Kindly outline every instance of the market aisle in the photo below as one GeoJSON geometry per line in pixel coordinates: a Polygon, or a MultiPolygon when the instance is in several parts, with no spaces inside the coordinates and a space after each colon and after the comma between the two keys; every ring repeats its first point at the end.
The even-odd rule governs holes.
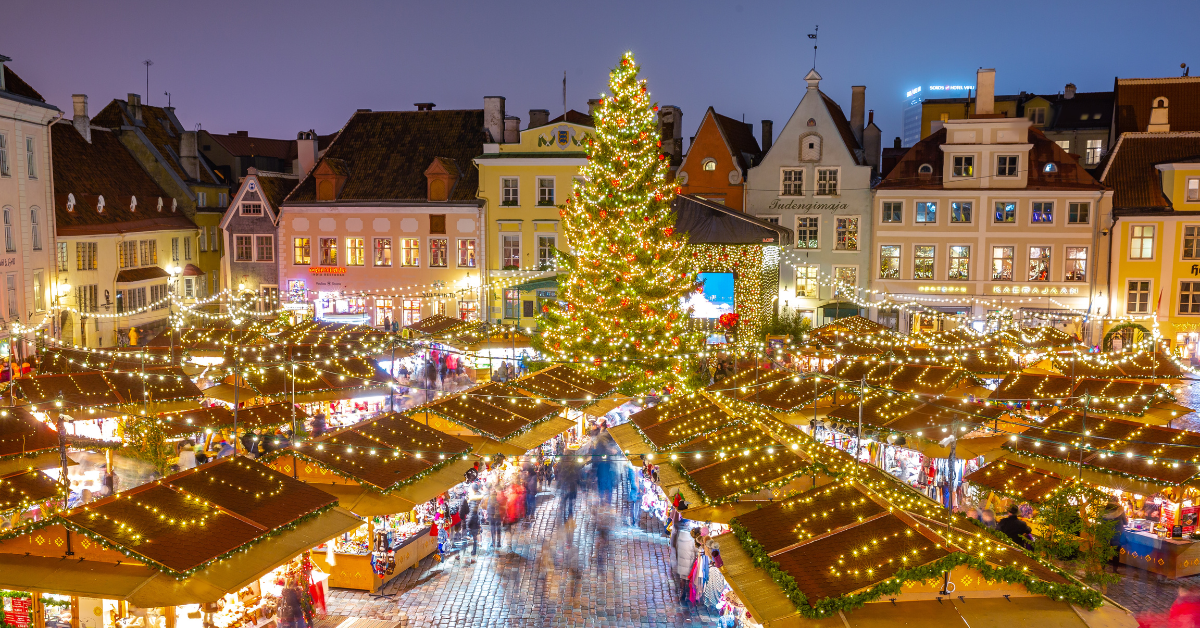
{"type": "Polygon", "coordinates": [[[459,551],[438,566],[429,557],[394,581],[387,591],[398,591],[393,599],[378,599],[360,591],[338,590],[331,592],[327,607],[329,615],[398,620],[403,628],[464,626],[561,627],[592,626],[715,626],[715,617],[702,611],[688,610],[676,601],[680,597],[671,575],[672,558],[666,538],[626,525],[625,518],[607,513],[595,501],[595,493],[580,494],[576,529],[568,547],[563,534],[547,543],[562,528],[558,499],[551,492],[541,492],[533,522],[515,525],[514,540],[505,535],[502,551],[487,549],[487,527],[483,531],[479,555],[474,558],[459,551]],[[596,544],[606,544],[598,526],[612,522],[602,565],[596,556],[596,544]],[[542,568],[552,556],[553,569],[542,568]]]}

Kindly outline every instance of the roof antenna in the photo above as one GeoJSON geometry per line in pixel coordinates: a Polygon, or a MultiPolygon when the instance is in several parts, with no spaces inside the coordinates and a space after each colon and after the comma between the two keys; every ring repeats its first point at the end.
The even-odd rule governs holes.
{"type": "Polygon", "coordinates": [[[172,107],[171,106],[171,93],[169,92],[164,92],[164,93],[168,98],[168,108],[172,107]]]}
{"type": "Polygon", "coordinates": [[[564,71],[563,86],[563,123],[567,122],[567,73],[568,72],[564,71]]]}
{"type": "Polygon", "coordinates": [[[1190,72],[1190,68],[1188,67],[1186,63],[1182,63],[1181,62],[1180,67],[1184,69],[1183,75],[1181,76],[1185,77],[1188,77],[1190,72]]]}
{"type": "Polygon", "coordinates": [[[146,68],[146,100],[145,104],[149,105],[149,76],[150,66],[152,66],[154,62],[149,59],[142,61],[146,68]]]}
{"type": "Polygon", "coordinates": [[[817,42],[819,30],[819,25],[816,25],[813,34],[808,34],[808,38],[814,40],[814,46],[813,48],[814,52],[813,69],[817,68],[816,67],[817,49],[817,42]]]}

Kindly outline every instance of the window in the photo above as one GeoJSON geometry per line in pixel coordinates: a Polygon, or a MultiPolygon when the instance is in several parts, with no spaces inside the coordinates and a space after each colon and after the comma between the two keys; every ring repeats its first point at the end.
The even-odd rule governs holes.
{"type": "Polygon", "coordinates": [[[358,238],[352,237],[346,239],[346,266],[361,266],[365,265],[365,247],[364,238],[358,238]]]}
{"type": "Polygon", "coordinates": [[[430,234],[446,234],[446,215],[441,214],[439,215],[429,215],[430,225],[430,234]]]}
{"type": "Polygon", "coordinates": [[[273,254],[274,248],[273,239],[273,235],[259,235],[254,237],[256,238],[256,261],[263,262],[273,262],[273,254]]]}
{"type": "Polygon", "coordinates": [[[219,227],[213,225],[211,235],[210,250],[213,252],[219,252],[219,244],[220,240],[219,235],[219,227]]]}
{"type": "Polygon", "coordinates": [[[29,179],[36,179],[37,177],[36,158],[34,144],[34,138],[31,136],[26,136],[27,175],[29,179]]]}
{"type": "MultiPolygon", "coordinates": [[[[207,192],[198,192],[198,206],[202,207],[206,207],[208,205],[207,200],[207,192]]],[[[259,209],[259,213],[261,213],[261,206],[259,209]]]]}
{"type": "Polygon", "coordinates": [[[311,262],[311,245],[310,238],[306,237],[298,237],[293,240],[294,244],[293,249],[293,263],[296,265],[309,265],[311,262]]]}
{"type": "Polygon", "coordinates": [[[201,226],[201,233],[198,240],[199,252],[206,252],[207,250],[208,235],[209,227],[207,226],[201,226]]]}
{"type": "Polygon", "coordinates": [[[189,299],[194,298],[195,290],[195,286],[194,277],[184,277],[183,286],[184,284],[184,298],[189,299]]]}
{"type": "Polygon", "coordinates": [[[811,216],[801,216],[797,218],[796,239],[796,248],[816,249],[819,248],[819,217],[811,216]]]}
{"type": "Polygon", "coordinates": [[[902,223],[902,211],[903,203],[896,201],[882,202],[883,222],[886,223],[902,223]]]}
{"type": "Polygon", "coordinates": [[[3,224],[5,247],[6,252],[16,252],[15,243],[13,235],[12,222],[12,209],[7,207],[3,209],[3,224]]]}
{"type": "Polygon", "coordinates": [[[1146,280],[1129,280],[1127,286],[1127,299],[1126,314],[1145,314],[1149,312],[1148,308],[1150,289],[1150,281],[1146,280]]]}
{"type": "Polygon", "coordinates": [[[817,168],[817,190],[816,194],[820,196],[834,196],[839,193],[838,182],[838,170],[833,168],[817,168]]]}
{"type": "Polygon", "coordinates": [[[401,326],[407,326],[417,322],[421,319],[421,301],[417,299],[404,299],[402,302],[401,315],[402,317],[401,326]]]}
{"type": "Polygon", "coordinates": [[[504,318],[517,318],[519,315],[519,309],[520,303],[519,290],[513,289],[504,289],[504,318]]]}
{"type": "Polygon", "coordinates": [[[555,202],[555,180],[552,178],[537,178],[538,192],[538,206],[552,206],[555,202]]]}
{"type": "Polygon", "coordinates": [[[853,298],[857,292],[855,288],[857,285],[857,267],[841,266],[843,267],[834,267],[835,290],[834,299],[840,295],[845,295],[853,298]]]}
{"type": "Polygon", "coordinates": [[[98,308],[98,287],[95,283],[91,285],[76,286],[76,303],[78,310],[82,313],[87,313],[96,312],[98,308]]]}
{"type": "Polygon", "coordinates": [[[1018,173],[1018,168],[1019,156],[1015,155],[1002,155],[998,157],[996,175],[1002,177],[1015,177],[1018,173]]]}
{"type": "Polygon", "coordinates": [[[139,253],[141,260],[149,265],[150,251],[154,245],[153,241],[143,240],[139,242],[139,253]]]}
{"type": "Polygon", "coordinates": [[[1046,112],[1046,108],[1043,107],[1029,108],[1029,118],[1033,125],[1042,126],[1045,124],[1046,112]]]}
{"type": "Polygon", "coordinates": [[[771,224],[778,225],[780,224],[780,216],[760,216],[761,219],[771,224]]]}
{"type": "Polygon", "coordinates": [[[804,169],[781,169],[781,196],[803,196],[803,191],[802,186],[804,169]]]}
{"type": "Polygon", "coordinates": [[[0,134],[0,176],[10,176],[7,147],[7,139],[4,134],[0,134]]]}
{"type": "Polygon", "coordinates": [[[1013,269],[1014,247],[1010,246],[994,246],[992,256],[992,279],[995,281],[1012,281],[1013,277],[1013,269]]]}
{"type": "Polygon", "coordinates": [[[921,245],[915,247],[914,275],[914,279],[932,279],[934,274],[935,256],[936,248],[932,245],[921,245]]]}
{"type": "Polygon", "coordinates": [[[519,270],[521,265],[520,248],[520,234],[502,234],[501,239],[501,265],[503,270],[519,270]]]}
{"type": "Polygon", "coordinates": [[[242,202],[240,206],[242,215],[251,215],[256,216],[262,214],[262,204],[260,203],[242,202]]]}
{"type": "Polygon", "coordinates": [[[1046,246],[1030,246],[1029,250],[1028,281],[1048,281],[1050,276],[1050,264],[1051,248],[1046,246]]]}
{"type": "Polygon", "coordinates": [[[916,205],[916,223],[936,223],[937,202],[918,202],[916,205]]]}
{"type": "Polygon", "coordinates": [[[42,246],[40,234],[41,229],[40,220],[40,210],[37,208],[32,208],[30,212],[32,249],[36,251],[42,250],[42,246]]]}
{"type": "Polygon", "coordinates": [[[190,236],[183,238],[184,259],[190,261],[192,258],[191,243],[192,241],[190,236]]]}
{"type": "Polygon", "coordinates": [[[1185,197],[1187,202],[1200,202],[1200,178],[1189,178],[1186,182],[1186,188],[1185,197]]]}
{"type": "MultiPolygon", "coordinates": [[[[1200,281],[1185,281],[1181,283],[1179,305],[1179,314],[1200,314],[1200,281]]],[[[10,314],[13,312],[10,306],[10,314]]]]}
{"type": "Polygon", "coordinates": [[[138,243],[135,241],[125,241],[118,244],[120,268],[132,268],[138,266],[138,243]]]}
{"type": "Polygon", "coordinates": [[[10,321],[19,321],[19,309],[17,301],[17,286],[15,273],[6,275],[6,292],[7,310],[10,321]]]}
{"type": "Polygon", "coordinates": [[[918,174],[923,175],[932,175],[933,170],[932,165],[928,164],[922,164],[918,170],[918,174]]]}
{"type": "Polygon", "coordinates": [[[337,238],[333,237],[329,238],[320,238],[319,242],[320,246],[320,264],[323,266],[336,266],[338,263],[338,255],[337,238]]]}
{"type": "Polygon", "coordinates": [[[56,242],[57,254],[57,272],[68,272],[68,247],[66,242],[56,242]]]}
{"type": "Polygon", "coordinates": [[[35,270],[33,274],[33,282],[34,312],[40,312],[45,310],[45,296],[44,292],[45,288],[44,275],[44,270],[35,270]]]}
{"type": "Polygon", "coordinates": [[[1090,203],[1083,203],[1073,202],[1068,204],[1068,223],[1073,224],[1086,224],[1090,222],[1090,203]]]}
{"type": "Polygon", "coordinates": [[[716,165],[715,159],[711,158],[707,158],[702,161],[702,169],[705,171],[715,171],[716,165]]]}
{"type": "Polygon", "coordinates": [[[1097,139],[1090,139],[1086,141],[1085,164],[1092,165],[1099,163],[1102,154],[1103,140],[1097,139]]]}
{"type": "Polygon", "coordinates": [[[1085,281],[1087,270],[1087,257],[1088,249],[1085,247],[1066,247],[1065,251],[1066,255],[1066,265],[1065,280],[1070,282],[1073,281],[1085,281]]]}
{"type": "Polygon", "coordinates": [[[1155,238],[1155,227],[1144,225],[1132,225],[1131,230],[1130,259],[1137,260],[1150,260],[1154,258],[1155,238]]]}
{"type": "Polygon", "coordinates": [[[951,223],[971,223],[973,214],[973,202],[951,202],[951,215],[950,219],[951,223]]]}
{"type": "Polygon", "coordinates": [[[392,266],[392,238],[375,238],[373,247],[374,253],[374,265],[377,267],[388,267],[392,266]]]}
{"type": "Polygon", "coordinates": [[[172,239],[171,243],[172,249],[172,261],[179,262],[179,239],[180,238],[176,237],[172,239]]]}
{"type": "Polygon", "coordinates": [[[952,176],[957,177],[973,177],[973,156],[967,155],[959,155],[953,157],[953,169],[952,176]]]}
{"type": "Polygon", "coordinates": [[[228,194],[223,192],[218,193],[218,207],[226,207],[228,203],[228,194]]]}
{"type": "Polygon", "coordinates": [[[1015,223],[1016,207],[1016,202],[1000,201],[996,201],[995,206],[994,223],[1015,223]]]}
{"type": "Polygon", "coordinates": [[[949,119],[949,114],[947,113],[941,113],[939,116],[939,120],[944,123],[948,121],[949,119]]]}
{"type": "Polygon", "coordinates": [[[1048,224],[1053,223],[1053,202],[1032,202],[1032,221],[1035,223],[1048,224]]]}
{"type": "Polygon", "coordinates": [[[1196,259],[1200,258],[1200,227],[1196,226],[1185,226],[1184,229],[1182,259],[1196,259]]]}
{"type": "Polygon", "coordinates": [[[253,237],[249,235],[235,235],[235,261],[253,261],[253,237]]]}
{"type": "Polygon", "coordinates": [[[819,298],[819,267],[814,265],[812,266],[797,266],[796,289],[796,297],[819,298]]]}
{"type": "Polygon", "coordinates": [[[77,270],[97,270],[97,258],[98,244],[94,242],[76,242],[77,270]]]}
{"type": "Polygon", "coordinates": [[[432,238],[429,240],[430,246],[430,254],[429,267],[441,267],[443,268],[448,266],[448,239],[444,238],[432,238]]]}
{"type": "Polygon", "coordinates": [[[390,327],[393,311],[393,299],[375,299],[376,316],[375,323],[378,326],[383,326],[386,318],[389,326],[388,330],[390,331],[390,327]]]}
{"type": "Polygon", "coordinates": [[[1057,165],[1052,162],[1047,162],[1043,167],[1043,172],[1050,173],[1054,173],[1058,171],[1057,165]]]}
{"type": "Polygon", "coordinates": [[[553,270],[556,266],[556,236],[539,235],[537,238],[537,248],[538,270],[553,270]]]}
{"type": "Polygon", "coordinates": [[[502,206],[515,207],[519,205],[519,179],[516,177],[501,177],[502,198],[501,203],[502,206]]]}
{"type": "Polygon", "coordinates": [[[859,219],[856,217],[838,217],[835,224],[836,228],[836,241],[835,248],[838,250],[857,250],[858,228],[858,223],[859,219]]]}
{"type": "Polygon", "coordinates": [[[899,279],[901,245],[884,245],[880,247],[880,279],[899,279]]]}
{"type": "Polygon", "coordinates": [[[166,285],[150,285],[150,305],[152,310],[164,309],[167,305],[167,300],[168,293],[166,285]]]}
{"type": "Polygon", "coordinates": [[[458,240],[458,267],[474,268],[476,265],[476,240],[473,238],[463,238],[458,240]]]}
{"type": "Polygon", "coordinates": [[[948,277],[951,280],[970,280],[970,246],[950,246],[949,270],[948,277]]]}
{"type": "Polygon", "coordinates": [[[1071,152],[1070,144],[1070,140],[1059,140],[1054,142],[1067,153],[1071,152]]]}
{"type": "Polygon", "coordinates": [[[401,238],[399,242],[400,252],[400,256],[399,265],[403,267],[415,267],[419,266],[419,239],[413,238],[401,238]]]}

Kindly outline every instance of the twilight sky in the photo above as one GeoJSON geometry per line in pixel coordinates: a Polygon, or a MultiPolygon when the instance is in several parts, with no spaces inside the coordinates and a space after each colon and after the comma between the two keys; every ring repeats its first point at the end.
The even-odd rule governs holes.
{"type": "Polygon", "coordinates": [[[599,2],[506,0],[438,2],[337,0],[163,2],[159,1],[7,0],[0,53],[12,57],[11,67],[69,116],[72,93],[87,93],[93,115],[112,98],[146,92],[143,59],[151,59],[149,103],[164,106],[167,90],[182,122],[218,133],[246,130],[255,136],[294,138],[297,131],[312,128],[323,134],[341,127],[355,109],[411,110],[413,102],[434,101],[438,108],[481,108],[484,95],[506,96],[507,114],[521,117],[524,129],[531,107],[562,113],[562,71],[568,72],[568,107],[586,111],[586,101],[607,88],[607,72],[627,49],[634,51],[655,100],[682,107],[685,138],[694,134],[706,107],[751,122],[772,118],[779,130],[804,92],[803,76],[812,65],[812,41],[805,36],[821,25],[817,69],[824,77],[821,87],[849,113],[850,85],[863,84],[887,146],[900,131],[900,106],[905,90],[933,83],[973,84],[976,67],[996,67],[998,93],[1057,93],[1070,81],[1081,91],[1111,90],[1114,77],[1178,76],[1183,61],[1200,73],[1200,51],[1194,40],[1195,0],[1163,0],[1142,7],[1112,0],[1013,1],[986,6],[972,2],[921,1],[821,2],[734,0],[666,3],[618,0],[599,2]]]}

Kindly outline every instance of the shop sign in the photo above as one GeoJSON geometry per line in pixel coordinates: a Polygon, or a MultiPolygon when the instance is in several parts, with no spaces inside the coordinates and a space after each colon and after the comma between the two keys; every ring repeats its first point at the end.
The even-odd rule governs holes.
{"type": "Polygon", "coordinates": [[[343,275],[347,272],[345,267],[310,267],[309,270],[310,274],[321,275],[343,275]]]}
{"type": "Polygon", "coordinates": [[[1193,264],[1190,268],[1191,275],[1195,276],[1200,275],[1200,264],[1193,264]]]}
{"type": "Polygon", "coordinates": [[[799,202],[792,200],[785,200],[777,197],[767,208],[771,210],[792,210],[809,212],[825,210],[832,211],[842,211],[849,208],[849,203],[827,203],[799,202]]]}
{"type": "Polygon", "coordinates": [[[30,626],[31,606],[32,598],[18,597],[10,598],[11,602],[11,612],[5,612],[4,618],[6,623],[17,628],[27,628],[30,626]]]}
{"type": "Polygon", "coordinates": [[[557,290],[537,290],[535,295],[539,298],[557,298],[557,290]]]}
{"type": "Polygon", "coordinates": [[[15,256],[13,257],[0,258],[0,268],[13,267],[17,266],[17,261],[15,256]]]}
{"type": "Polygon", "coordinates": [[[918,288],[919,292],[930,293],[959,293],[964,294],[968,292],[968,288],[965,286],[938,286],[919,286],[918,288]]]}
{"type": "Polygon", "coordinates": [[[1080,295],[1080,287],[1058,286],[1024,285],[1001,286],[994,284],[991,288],[991,294],[1036,295],[1080,295]]]}

